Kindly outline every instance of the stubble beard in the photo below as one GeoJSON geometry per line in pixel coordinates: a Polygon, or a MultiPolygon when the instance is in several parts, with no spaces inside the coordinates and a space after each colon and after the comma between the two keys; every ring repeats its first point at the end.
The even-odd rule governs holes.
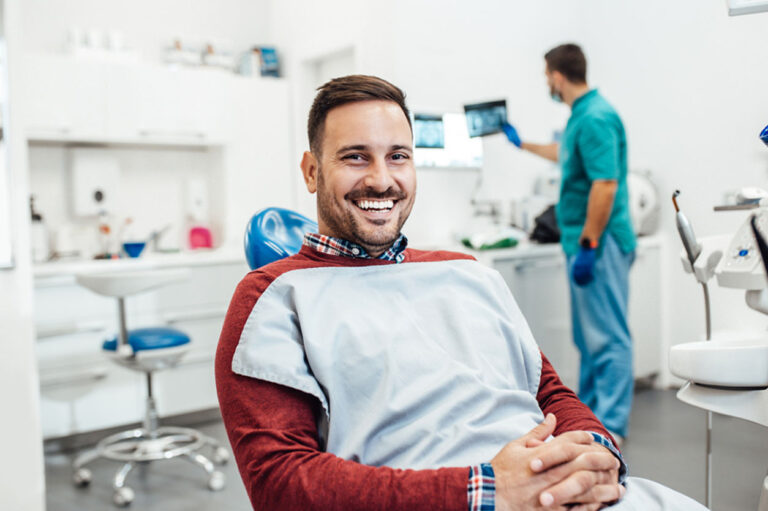
{"type": "MultiPolygon", "coordinates": [[[[366,230],[362,228],[358,220],[345,204],[336,200],[335,196],[326,189],[321,169],[318,169],[317,198],[318,215],[329,229],[339,238],[361,245],[368,252],[379,252],[387,249],[398,239],[402,226],[407,218],[405,211],[401,209],[394,229],[385,228],[386,220],[374,220],[371,224],[383,226],[378,229],[374,228],[366,230]]],[[[401,191],[389,191],[382,193],[362,189],[352,191],[345,195],[345,200],[361,197],[374,199],[378,197],[385,198],[395,197],[399,200],[405,197],[401,191]]]]}

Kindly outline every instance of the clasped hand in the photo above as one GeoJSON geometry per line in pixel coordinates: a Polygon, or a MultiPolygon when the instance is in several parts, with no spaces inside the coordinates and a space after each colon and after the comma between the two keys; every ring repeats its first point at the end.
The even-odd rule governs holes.
{"type": "Polygon", "coordinates": [[[558,436],[548,443],[544,441],[555,431],[556,417],[550,413],[544,421],[522,437],[507,444],[491,461],[496,480],[496,510],[501,511],[533,510],[537,509],[594,511],[621,498],[626,490],[618,482],[619,460],[606,448],[594,442],[592,435],[584,431],[571,431],[558,436]]]}

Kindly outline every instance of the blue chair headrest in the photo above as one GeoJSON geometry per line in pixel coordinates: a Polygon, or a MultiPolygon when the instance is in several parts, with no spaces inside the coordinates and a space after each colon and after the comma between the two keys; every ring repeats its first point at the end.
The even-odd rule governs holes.
{"type": "Polygon", "coordinates": [[[247,226],[244,241],[244,246],[247,260],[251,269],[256,269],[272,262],[297,253],[301,248],[305,232],[317,232],[318,226],[316,222],[298,213],[287,209],[271,207],[259,211],[251,219],[247,226]]]}

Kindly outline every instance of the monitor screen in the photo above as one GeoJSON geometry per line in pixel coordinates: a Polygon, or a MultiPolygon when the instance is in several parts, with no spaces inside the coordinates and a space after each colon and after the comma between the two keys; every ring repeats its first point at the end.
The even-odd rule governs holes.
{"type": "Polygon", "coordinates": [[[444,132],[443,117],[440,115],[414,114],[414,144],[416,148],[444,148],[445,144],[444,137],[444,132]]]}
{"type": "Polygon", "coordinates": [[[507,119],[506,103],[505,99],[483,103],[464,105],[466,120],[470,138],[497,133],[503,131],[502,126],[507,119]]]}

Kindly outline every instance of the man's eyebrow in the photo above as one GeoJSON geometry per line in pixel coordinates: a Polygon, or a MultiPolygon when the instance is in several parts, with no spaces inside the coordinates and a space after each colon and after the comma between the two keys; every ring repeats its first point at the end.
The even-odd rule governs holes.
{"type": "Polygon", "coordinates": [[[369,150],[369,146],[362,144],[358,145],[354,145],[344,146],[337,150],[336,154],[340,154],[349,151],[365,151],[369,150]]]}
{"type": "MultiPolygon", "coordinates": [[[[356,145],[350,145],[341,147],[336,153],[338,155],[350,151],[370,151],[370,146],[363,144],[358,144],[356,145]]],[[[391,146],[390,147],[390,151],[406,150],[407,151],[412,152],[413,150],[411,146],[402,144],[396,144],[391,146]]]]}

